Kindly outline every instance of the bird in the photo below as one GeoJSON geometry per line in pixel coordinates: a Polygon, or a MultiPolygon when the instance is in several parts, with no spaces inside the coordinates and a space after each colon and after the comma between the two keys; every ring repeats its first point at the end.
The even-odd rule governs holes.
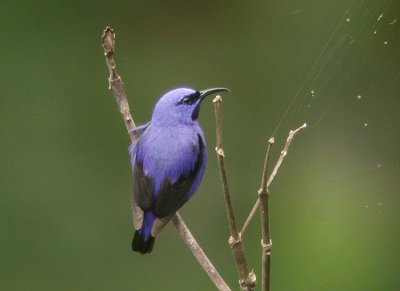
{"type": "Polygon", "coordinates": [[[138,138],[130,144],[129,151],[131,160],[133,181],[132,202],[132,212],[135,231],[132,241],[132,250],[143,254],[150,253],[153,249],[155,238],[176,212],[189,200],[199,187],[207,164],[207,153],[205,140],[203,132],[198,121],[200,106],[205,97],[216,93],[230,91],[226,88],[213,88],[199,91],[188,88],[179,88],[168,92],[161,97],[154,107],[150,122],[134,128],[133,131],[138,138]]]}

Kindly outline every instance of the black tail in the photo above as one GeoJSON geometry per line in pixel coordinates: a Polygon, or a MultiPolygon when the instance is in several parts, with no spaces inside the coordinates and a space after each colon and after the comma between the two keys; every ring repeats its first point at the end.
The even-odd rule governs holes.
{"type": "Polygon", "coordinates": [[[138,231],[136,231],[133,238],[132,243],[132,248],[134,251],[142,253],[142,254],[149,253],[152,251],[155,239],[155,237],[151,236],[146,241],[138,231]]]}

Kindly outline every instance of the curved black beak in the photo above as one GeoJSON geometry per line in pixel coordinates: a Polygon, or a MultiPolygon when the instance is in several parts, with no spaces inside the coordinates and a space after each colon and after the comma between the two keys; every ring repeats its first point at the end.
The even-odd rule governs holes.
{"type": "Polygon", "coordinates": [[[212,89],[200,90],[202,91],[197,91],[195,95],[198,101],[198,102],[193,112],[192,113],[192,120],[196,120],[198,117],[200,109],[200,105],[204,98],[209,95],[220,92],[229,92],[230,90],[226,88],[210,88],[212,89]]]}
{"type": "Polygon", "coordinates": [[[200,95],[200,99],[202,100],[203,99],[207,96],[215,93],[224,92],[229,92],[230,90],[226,88],[210,88],[212,89],[207,89],[199,91],[200,95]]]}

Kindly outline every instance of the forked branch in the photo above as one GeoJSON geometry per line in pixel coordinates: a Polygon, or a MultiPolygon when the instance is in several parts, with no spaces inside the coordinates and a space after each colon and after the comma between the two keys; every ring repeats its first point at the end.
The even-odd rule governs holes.
{"type": "MultiPolygon", "coordinates": [[[[273,181],[286,156],[288,152],[289,147],[295,135],[301,130],[307,127],[307,126],[306,122],[295,130],[290,130],[289,134],[286,141],[285,145],[271,174],[267,182],[266,187],[269,188],[273,181]]],[[[250,222],[254,216],[257,209],[259,207],[260,201],[261,200],[257,199],[240,232],[241,235],[243,236],[250,222]]]]}

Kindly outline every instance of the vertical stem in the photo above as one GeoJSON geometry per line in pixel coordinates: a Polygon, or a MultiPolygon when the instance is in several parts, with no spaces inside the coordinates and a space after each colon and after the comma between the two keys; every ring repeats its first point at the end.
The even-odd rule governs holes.
{"type": "Polygon", "coordinates": [[[269,196],[267,183],[268,179],[268,173],[269,155],[274,139],[270,138],[268,142],[268,146],[265,158],[261,187],[258,192],[260,203],[261,224],[262,228],[262,238],[261,242],[262,250],[262,291],[270,291],[270,251],[272,243],[270,238],[269,215],[269,196]]]}
{"type": "Polygon", "coordinates": [[[234,240],[239,240],[239,234],[238,234],[234,211],[228,184],[227,179],[224,161],[225,156],[224,151],[222,145],[222,117],[221,110],[222,98],[218,95],[213,101],[215,106],[216,126],[216,148],[215,148],[217,155],[220,172],[220,176],[223,188],[224,197],[225,199],[228,218],[229,224],[230,233],[234,240]]]}
{"type": "Polygon", "coordinates": [[[232,203],[225,169],[224,158],[225,157],[222,142],[222,115],[221,110],[222,98],[218,95],[213,101],[215,110],[216,124],[216,151],[219,167],[220,176],[225,200],[229,225],[230,235],[229,241],[239,275],[239,282],[242,290],[254,290],[256,281],[256,277],[253,271],[249,272],[247,261],[241,237],[238,232],[232,203]]]}
{"type": "Polygon", "coordinates": [[[261,216],[264,217],[265,223],[263,230],[263,237],[261,241],[262,249],[262,291],[270,291],[270,259],[272,242],[271,241],[269,231],[269,218],[268,203],[269,203],[268,199],[269,195],[267,194],[262,200],[260,206],[260,210],[262,214],[261,216]]]}

